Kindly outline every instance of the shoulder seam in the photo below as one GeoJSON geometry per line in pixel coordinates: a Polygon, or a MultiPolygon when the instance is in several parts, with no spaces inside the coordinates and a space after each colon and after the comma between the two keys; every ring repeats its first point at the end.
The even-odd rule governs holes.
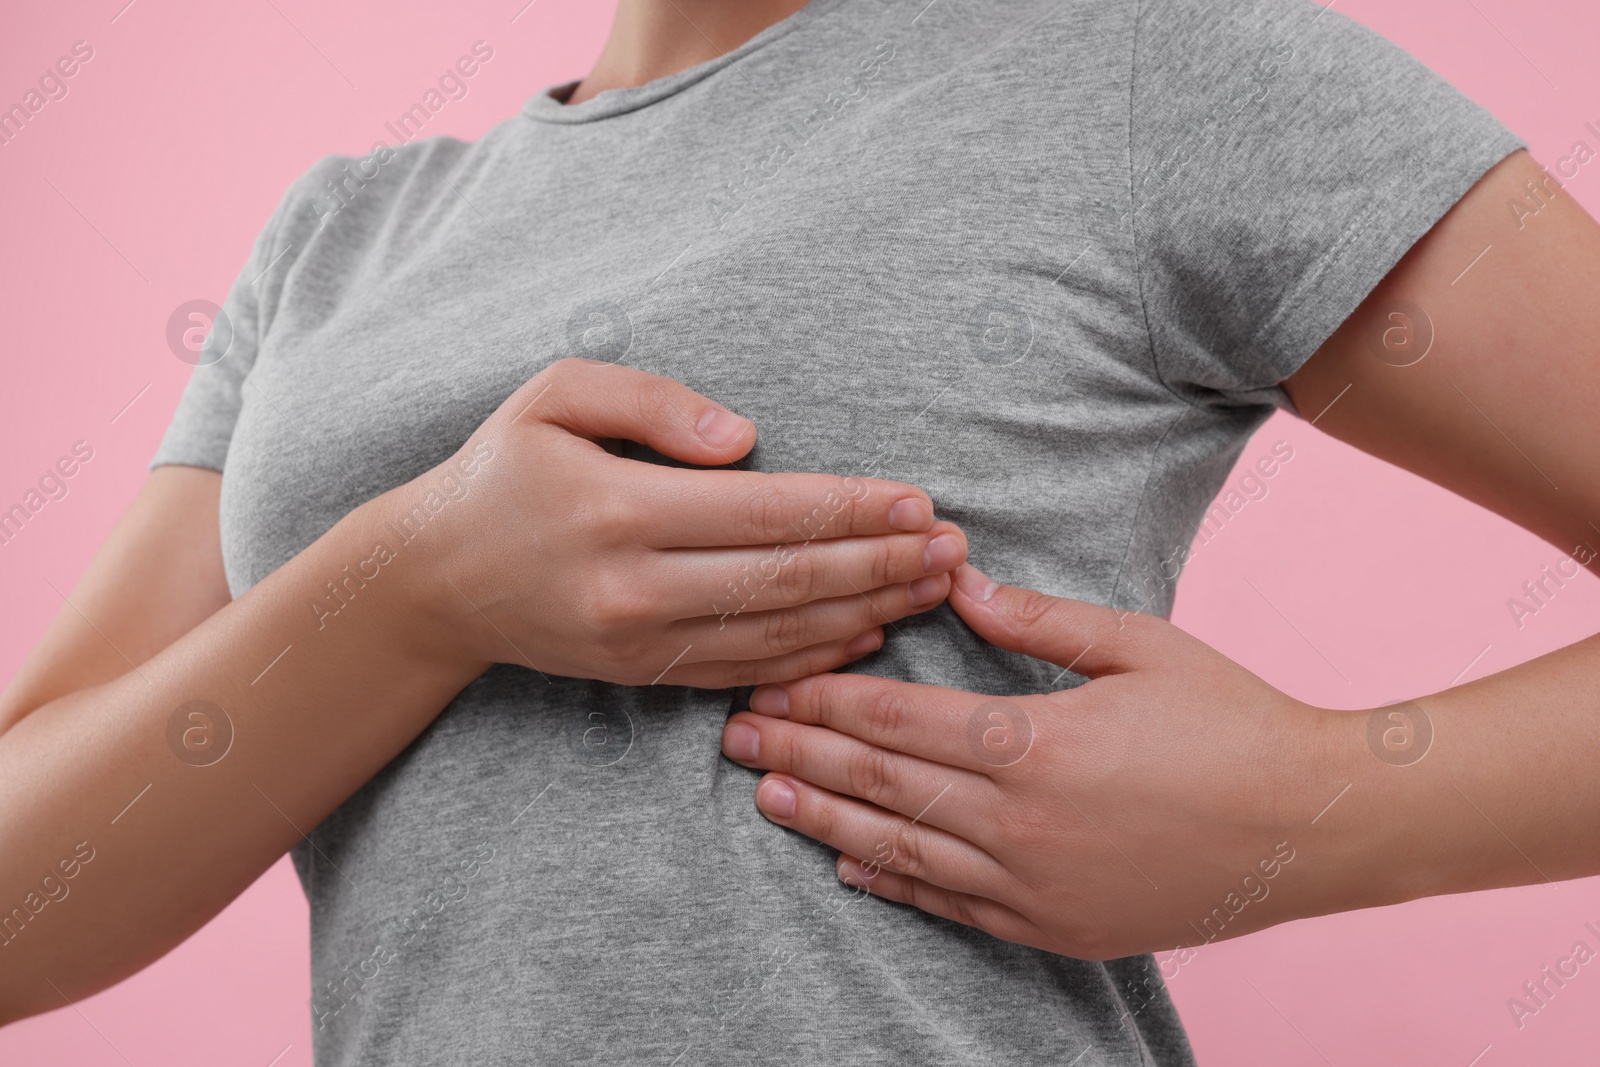
{"type": "Polygon", "coordinates": [[[1123,579],[1127,572],[1140,520],[1147,502],[1164,445],[1184,417],[1198,408],[1193,400],[1174,389],[1162,373],[1145,296],[1144,277],[1137,235],[1134,158],[1134,99],[1138,65],[1139,30],[1143,20],[1145,0],[1135,0],[1133,24],[1129,48],[1127,131],[1128,135],[1127,156],[1128,236],[1140,312],[1144,321],[1146,340],[1153,373],[1157,382],[1183,405],[1154,446],[1140,491],[1128,524],[1127,538],[1111,584],[1108,603],[1114,607],[1119,604],[1123,579]]]}
{"type": "Polygon", "coordinates": [[[1139,242],[1137,216],[1139,206],[1135,192],[1136,184],[1134,157],[1134,124],[1140,30],[1144,16],[1145,0],[1135,0],[1133,22],[1129,49],[1127,130],[1128,140],[1126,157],[1127,175],[1128,238],[1140,311],[1144,323],[1146,340],[1153,373],[1157,382],[1168,392],[1189,407],[1194,407],[1194,401],[1173,387],[1167,380],[1163,372],[1155,339],[1146,295],[1145,276],[1139,242]]]}
{"type": "MultiPolygon", "coordinates": [[[[323,161],[320,160],[289,183],[278,209],[268,223],[262,250],[267,258],[264,263],[253,264],[257,269],[250,282],[257,308],[256,318],[257,351],[266,336],[268,325],[263,319],[264,304],[256,287],[266,276],[269,271],[296,246],[292,243],[280,250],[276,245],[286,229],[285,223],[292,213],[310,202],[302,187],[323,161]]],[[[276,319],[277,301],[275,297],[272,317],[276,319]]]]}

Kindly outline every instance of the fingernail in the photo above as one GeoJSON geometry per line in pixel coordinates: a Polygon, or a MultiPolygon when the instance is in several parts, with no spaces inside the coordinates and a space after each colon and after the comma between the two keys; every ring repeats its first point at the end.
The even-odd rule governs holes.
{"type": "Polygon", "coordinates": [[[841,858],[837,865],[837,873],[840,880],[847,884],[864,888],[868,886],[870,881],[861,867],[853,861],[841,858]]]}
{"type": "Polygon", "coordinates": [[[724,409],[715,407],[708,409],[699,420],[698,431],[704,440],[716,447],[728,447],[735,443],[749,424],[747,420],[724,409]]]}
{"type": "Polygon", "coordinates": [[[998,583],[994,582],[969,563],[965,563],[955,571],[955,583],[964,595],[975,601],[984,602],[990,600],[999,587],[998,583]]]}
{"type": "Polygon", "coordinates": [[[965,553],[960,539],[953,534],[945,533],[932,538],[925,547],[923,555],[923,569],[928,572],[947,572],[962,562],[965,553]]]}
{"type": "Polygon", "coordinates": [[[780,779],[770,779],[759,786],[756,792],[756,800],[758,807],[764,814],[777,819],[789,819],[794,816],[796,809],[796,795],[792,788],[780,779]]]}
{"type": "Polygon", "coordinates": [[[905,498],[892,505],[889,512],[889,524],[891,528],[902,531],[915,532],[925,530],[934,522],[931,505],[921,498],[905,498]]]}
{"type": "Polygon", "coordinates": [[[747,723],[730,723],[725,729],[723,737],[723,751],[731,759],[743,762],[755,762],[759,754],[759,732],[747,723]]]}
{"type": "Polygon", "coordinates": [[[865,655],[881,647],[882,637],[878,631],[869,631],[854,638],[845,648],[845,654],[853,658],[865,655]]]}
{"type": "Polygon", "coordinates": [[[789,713],[789,699],[785,690],[779,686],[764,686],[756,689],[752,694],[750,700],[750,711],[773,717],[787,717],[789,713]]]}
{"type": "Polygon", "coordinates": [[[909,602],[912,607],[922,607],[937,603],[946,593],[945,578],[941,575],[932,575],[911,582],[908,590],[909,602]]]}

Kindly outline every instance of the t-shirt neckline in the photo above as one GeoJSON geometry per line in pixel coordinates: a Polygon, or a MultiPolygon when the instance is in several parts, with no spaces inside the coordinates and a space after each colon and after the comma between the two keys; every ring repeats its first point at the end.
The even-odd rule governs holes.
{"type": "Polygon", "coordinates": [[[697,65],[636,87],[605,90],[590,99],[574,105],[563,104],[558,97],[565,97],[579,82],[573,81],[548,87],[529,99],[523,107],[523,114],[536,121],[558,124],[576,124],[594,121],[634,111],[674,95],[806,24],[843,0],[810,0],[805,6],[763,30],[742,44],[722,55],[697,65]]]}

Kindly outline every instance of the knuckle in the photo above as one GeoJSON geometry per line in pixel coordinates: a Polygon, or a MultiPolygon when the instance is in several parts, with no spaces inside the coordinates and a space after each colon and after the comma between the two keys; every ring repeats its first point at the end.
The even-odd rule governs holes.
{"type": "Polygon", "coordinates": [[[832,674],[819,674],[802,683],[810,688],[803,690],[790,686],[791,718],[795,717],[792,710],[797,704],[802,709],[810,709],[812,719],[819,725],[826,726],[844,732],[839,725],[844,718],[846,704],[839,676],[832,674]]]}
{"type": "Polygon", "coordinates": [[[910,878],[923,880],[928,872],[927,863],[922,851],[922,846],[914,829],[909,824],[901,823],[890,837],[889,842],[891,860],[885,864],[895,871],[910,878]]]}
{"type": "Polygon", "coordinates": [[[680,410],[666,381],[658,378],[648,378],[638,383],[635,396],[637,414],[644,423],[652,425],[668,425],[681,420],[680,410]]]}
{"type": "Polygon", "coordinates": [[[1020,628],[1027,629],[1039,624],[1048,619],[1054,610],[1055,598],[1036,590],[1024,590],[1013,606],[1012,613],[1015,624],[1020,628]]]}
{"type": "Polygon", "coordinates": [[[594,629],[585,659],[602,679],[618,684],[629,685],[646,684],[637,680],[643,673],[640,655],[625,642],[618,640],[614,632],[604,632],[594,629]]]}
{"type": "Polygon", "coordinates": [[[796,668],[786,677],[791,678],[801,678],[820,674],[845,664],[848,660],[836,643],[831,647],[814,646],[795,655],[799,658],[791,661],[796,664],[796,668]]]}
{"type": "Polygon", "coordinates": [[[1067,936],[1072,957],[1088,961],[1100,961],[1115,958],[1116,954],[1106,936],[1088,925],[1079,925],[1067,936]]]}
{"type": "Polygon", "coordinates": [[[815,599],[821,583],[820,567],[813,552],[803,548],[793,554],[786,565],[780,569],[777,581],[778,592],[786,603],[803,604],[815,599]]]}
{"type": "Polygon", "coordinates": [[[804,769],[804,755],[798,731],[786,729],[761,729],[762,724],[757,724],[761,734],[762,755],[761,763],[767,770],[797,773],[804,769]]]}
{"type": "Polygon", "coordinates": [[[963,924],[974,927],[980,927],[981,923],[973,901],[961,894],[951,894],[949,898],[952,913],[955,920],[963,924]]]}
{"type": "Polygon", "coordinates": [[[1163,620],[1142,611],[1117,611],[1115,621],[1106,623],[1095,640],[1107,654],[1132,661],[1149,656],[1171,655],[1175,650],[1163,640],[1167,623],[1163,620]]]}
{"type": "Polygon", "coordinates": [[[1137,652],[1149,649],[1152,644],[1163,637],[1169,624],[1153,615],[1140,611],[1125,614],[1122,618],[1117,637],[1130,651],[1137,652]]]}
{"type": "Polygon", "coordinates": [[[763,684],[774,680],[771,663],[761,661],[739,661],[724,665],[723,688],[733,688],[763,684]]]}
{"type": "Polygon", "coordinates": [[[612,588],[600,605],[601,617],[615,631],[626,633],[653,622],[656,614],[655,605],[650,599],[640,596],[635,586],[625,586],[621,588],[612,588]]]}
{"type": "Polygon", "coordinates": [[[784,654],[798,650],[804,643],[804,624],[799,612],[791,609],[780,609],[764,613],[763,637],[766,648],[775,655],[784,654]]]}
{"type": "Polygon", "coordinates": [[[651,621],[656,613],[651,599],[641,595],[637,585],[629,581],[607,578],[602,578],[591,582],[583,598],[583,614],[590,630],[607,644],[622,640],[638,627],[651,621]]]}
{"type": "Polygon", "coordinates": [[[830,491],[817,496],[814,488],[808,488],[804,500],[795,502],[792,508],[793,516],[786,525],[802,542],[809,543],[817,539],[835,536],[841,521],[837,512],[828,502],[833,498],[830,491]]]}
{"type": "Polygon", "coordinates": [[[894,582],[900,569],[894,549],[882,538],[874,538],[867,549],[870,553],[867,581],[869,590],[887,587],[894,582]]]}
{"type": "Polygon", "coordinates": [[[888,752],[871,746],[864,746],[860,751],[848,759],[845,767],[846,781],[852,795],[881,807],[891,807],[887,802],[895,789],[896,778],[888,752]]]}
{"type": "Polygon", "coordinates": [[[863,706],[861,717],[861,728],[867,739],[874,743],[888,742],[901,735],[910,721],[911,711],[907,700],[897,687],[881,686],[863,706]]]}
{"type": "Polygon", "coordinates": [[[830,488],[824,496],[821,511],[828,516],[828,522],[837,527],[840,532],[846,534],[856,531],[867,525],[865,512],[860,499],[843,492],[836,488],[830,488]]]}
{"type": "Polygon", "coordinates": [[[636,529],[638,516],[630,499],[621,493],[611,492],[588,498],[577,511],[584,532],[592,537],[613,541],[620,540],[636,529]]]}
{"type": "Polygon", "coordinates": [[[783,538],[785,503],[780,491],[764,485],[746,493],[736,508],[736,528],[745,539],[753,543],[774,542],[783,538]]]}
{"type": "Polygon", "coordinates": [[[565,405],[564,390],[558,387],[566,375],[560,364],[566,361],[558,360],[546,366],[531,377],[504,403],[503,408],[514,423],[542,423],[551,421],[565,405]]]}
{"type": "Polygon", "coordinates": [[[822,842],[830,842],[838,840],[838,813],[834,805],[825,799],[818,799],[813,802],[802,804],[797,810],[797,818],[803,816],[806,824],[806,835],[822,842]]]}
{"type": "Polygon", "coordinates": [[[548,390],[551,400],[566,399],[574,383],[584,372],[583,361],[573,357],[564,357],[549,364],[534,377],[540,384],[540,391],[548,390]]]}

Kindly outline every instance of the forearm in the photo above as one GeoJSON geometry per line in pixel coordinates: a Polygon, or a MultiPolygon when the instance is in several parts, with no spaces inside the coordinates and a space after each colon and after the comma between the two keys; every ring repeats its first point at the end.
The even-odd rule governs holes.
{"type": "Polygon", "coordinates": [[[1404,705],[1363,713],[1333,712],[1331,759],[1348,770],[1349,791],[1318,819],[1318,829],[1339,834],[1352,878],[1338,880],[1342,891],[1354,898],[1320,910],[1396,902],[1426,896],[1600,875],[1600,679],[1600,635],[1496,674],[1404,705]],[[1432,736],[1424,755],[1405,750],[1405,731],[1413,730],[1411,746],[1428,730],[1432,736]],[[1392,727],[1394,747],[1385,747],[1381,734],[1392,727]]]}
{"type": "Polygon", "coordinates": [[[0,737],[0,1015],[0,1023],[56,1007],[102,988],[146,966],[203,924],[417,736],[462,687],[489,665],[442,652],[412,590],[428,580],[426,545],[410,546],[356,592],[335,617],[313,610],[350,566],[370,557],[395,494],[386,494],[352,513],[290,562],[161,652],[118,679],[55,699],[29,713],[0,737]],[[200,728],[177,709],[194,700],[220,708],[234,735],[224,755],[184,745],[183,730],[200,728]]]}

